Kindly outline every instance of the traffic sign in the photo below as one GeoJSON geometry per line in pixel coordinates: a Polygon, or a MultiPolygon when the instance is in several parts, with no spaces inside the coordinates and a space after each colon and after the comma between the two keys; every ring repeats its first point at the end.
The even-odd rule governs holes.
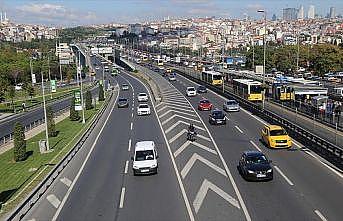
{"type": "Polygon", "coordinates": [[[81,95],[81,94],[80,90],[76,90],[74,91],[75,105],[75,110],[78,111],[82,110],[81,95]]]}

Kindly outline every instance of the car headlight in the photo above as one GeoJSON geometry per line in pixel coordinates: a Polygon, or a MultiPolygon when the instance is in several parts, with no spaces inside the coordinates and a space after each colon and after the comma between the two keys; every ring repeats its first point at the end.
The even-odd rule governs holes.
{"type": "Polygon", "coordinates": [[[139,169],[139,167],[134,165],[133,164],[133,169],[139,169]]]}
{"type": "Polygon", "coordinates": [[[272,171],[272,169],[270,169],[266,171],[268,172],[266,173],[271,173],[272,171]]]}
{"type": "Polygon", "coordinates": [[[157,164],[153,164],[152,166],[151,164],[151,168],[153,168],[157,167],[157,164]]]}
{"type": "Polygon", "coordinates": [[[254,172],[255,171],[248,170],[248,173],[253,174],[254,172]]]}

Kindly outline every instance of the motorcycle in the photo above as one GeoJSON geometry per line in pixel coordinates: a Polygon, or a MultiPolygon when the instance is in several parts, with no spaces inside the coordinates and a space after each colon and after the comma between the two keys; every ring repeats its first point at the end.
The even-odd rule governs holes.
{"type": "Polygon", "coordinates": [[[188,131],[187,134],[187,140],[188,140],[192,142],[196,140],[196,138],[195,138],[197,134],[196,133],[195,131],[188,131]]]}

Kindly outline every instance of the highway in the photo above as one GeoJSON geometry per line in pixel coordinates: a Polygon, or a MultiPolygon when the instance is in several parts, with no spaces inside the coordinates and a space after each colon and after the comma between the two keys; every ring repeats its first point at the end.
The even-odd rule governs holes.
{"type": "Polygon", "coordinates": [[[149,103],[155,110],[150,116],[137,116],[136,109],[138,103],[136,97],[139,92],[147,92],[146,87],[138,80],[124,72],[115,78],[107,77],[112,81],[116,81],[119,86],[124,83],[131,85],[128,91],[116,90],[107,110],[87,141],[75,157],[46,192],[24,218],[24,220],[174,220],[195,220],[199,221],[214,220],[315,220],[321,221],[332,220],[341,220],[343,213],[341,209],[343,192],[343,175],[329,167],[315,154],[298,142],[289,150],[275,150],[266,148],[260,141],[260,131],[265,122],[244,110],[227,114],[228,125],[214,126],[208,123],[208,111],[197,111],[197,104],[201,97],[207,97],[216,107],[221,108],[225,99],[212,92],[190,98],[184,96],[186,87],[198,85],[179,75],[174,83],[169,82],[160,75],[140,66],[140,71],[148,75],[158,83],[164,100],[156,105],[149,103]],[[274,180],[269,182],[247,182],[241,177],[236,168],[241,154],[245,150],[262,150],[273,162],[274,180]],[[141,176],[133,176],[131,159],[135,143],[142,140],[152,140],[156,143],[159,156],[159,171],[157,175],[141,176]],[[193,122],[198,133],[196,141],[190,142],[186,140],[186,130],[189,124],[193,122]],[[119,97],[127,97],[130,101],[129,108],[117,109],[116,102],[119,97]]]}
{"type": "Polygon", "coordinates": [[[67,178],[69,186],[57,181],[48,192],[41,199],[24,219],[48,220],[52,219],[61,220],[188,220],[186,209],[169,154],[155,114],[137,117],[136,112],[137,101],[135,97],[140,92],[147,91],[141,83],[125,74],[116,78],[120,86],[123,82],[131,84],[130,91],[119,91],[119,97],[127,97],[130,101],[129,108],[118,109],[115,105],[114,100],[111,101],[110,107],[103,118],[104,125],[98,125],[91,138],[78,154],[76,159],[67,167],[59,179],[67,178]],[[142,140],[152,140],[156,143],[159,156],[159,174],[150,176],[133,176],[130,158],[133,154],[134,144],[142,140]]]}
{"type": "MultiPolygon", "coordinates": [[[[343,177],[341,173],[335,172],[318,160],[318,157],[304,146],[298,143],[290,150],[274,150],[266,148],[259,140],[260,136],[260,131],[265,122],[243,110],[239,112],[227,114],[229,120],[227,125],[223,126],[212,126],[208,124],[208,113],[197,111],[209,129],[231,172],[249,212],[252,220],[322,220],[318,214],[321,214],[329,220],[339,220],[343,217],[343,213],[340,208],[343,202],[342,198],[343,192],[343,177]],[[241,153],[245,150],[257,150],[262,150],[273,162],[275,179],[271,182],[256,183],[254,182],[247,182],[241,178],[236,168],[241,153]]],[[[183,95],[187,86],[198,86],[178,74],[177,81],[173,84],[183,95]]],[[[207,98],[213,103],[215,107],[221,108],[224,101],[223,98],[213,93],[208,93],[202,96],[207,98]]],[[[187,99],[196,110],[197,103],[202,95],[196,97],[187,99]]],[[[178,96],[175,106],[178,102],[182,105],[182,96],[178,96]]],[[[151,74],[160,78],[159,74],[151,74]]],[[[186,108],[180,111],[185,113],[186,108]]]]}

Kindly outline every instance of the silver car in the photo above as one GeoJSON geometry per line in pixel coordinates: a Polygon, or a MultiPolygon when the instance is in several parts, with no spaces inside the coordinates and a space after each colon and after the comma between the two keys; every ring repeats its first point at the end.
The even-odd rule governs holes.
{"type": "Polygon", "coordinates": [[[239,103],[235,100],[228,100],[224,102],[223,107],[224,111],[232,112],[235,111],[239,111],[240,109],[239,103]]]}

